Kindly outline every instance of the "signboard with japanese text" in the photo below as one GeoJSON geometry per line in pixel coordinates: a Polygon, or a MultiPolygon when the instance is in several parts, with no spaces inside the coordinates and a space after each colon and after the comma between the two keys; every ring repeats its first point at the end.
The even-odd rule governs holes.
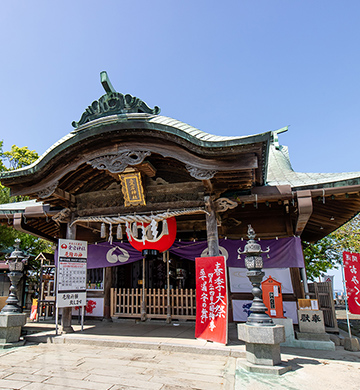
{"type": "Polygon", "coordinates": [[[86,292],[69,292],[63,293],[59,292],[58,295],[57,300],[57,304],[59,308],[70,307],[85,306],[86,304],[86,292]]]}
{"type": "Polygon", "coordinates": [[[217,256],[215,257],[204,257],[196,258],[196,316],[195,337],[224,344],[227,344],[228,332],[228,327],[227,292],[227,280],[226,261],[224,256],[217,256]]]}
{"type": "Polygon", "coordinates": [[[70,258],[87,258],[87,252],[88,246],[86,241],[73,240],[69,239],[59,239],[58,251],[58,255],[60,259],[61,257],[70,258]]]}
{"type": "Polygon", "coordinates": [[[360,254],[357,253],[343,252],[343,256],[344,274],[345,278],[348,302],[349,311],[353,314],[360,314],[360,254]]]}
{"type": "Polygon", "coordinates": [[[58,262],[58,291],[85,291],[86,289],[87,266],[86,262],[86,258],[79,259],[79,258],[74,259],[64,258],[60,258],[58,262]]]}
{"type": "Polygon", "coordinates": [[[59,239],[57,269],[57,307],[62,308],[67,307],[84,306],[86,305],[87,259],[87,242],[83,241],[66,239],[59,239]]]}
{"type": "Polygon", "coordinates": [[[141,172],[134,172],[132,173],[127,173],[119,175],[121,181],[123,196],[124,194],[125,207],[133,206],[138,205],[146,205],[143,188],[141,178],[141,172]]]}

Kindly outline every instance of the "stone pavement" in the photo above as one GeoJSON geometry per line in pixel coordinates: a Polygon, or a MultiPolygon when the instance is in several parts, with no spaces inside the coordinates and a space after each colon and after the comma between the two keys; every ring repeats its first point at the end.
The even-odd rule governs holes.
{"type": "Polygon", "coordinates": [[[41,327],[42,333],[29,336],[26,346],[0,351],[0,389],[112,389],[159,389],[163,390],[210,389],[262,390],[267,389],[344,389],[351,390],[360,388],[360,352],[347,352],[340,346],[334,351],[309,350],[290,348],[282,348],[282,360],[294,370],[281,376],[274,376],[263,374],[252,374],[237,368],[237,364],[245,357],[245,345],[237,340],[235,327],[231,326],[229,332],[230,344],[225,346],[194,339],[194,325],[185,323],[170,325],[156,323],[112,322],[114,323],[86,321],[85,331],[81,333],[78,325],[74,325],[76,333],[54,337],[53,324],[28,324],[26,328],[30,333],[33,327],[41,327]],[[40,340],[49,342],[38,344],[40,340]]]}
{"type": "Polygon", "coordinates": [[[205,390],[230,389],[234,388],[235,359],[224,356],[204,355],[200,357],[196,354],[156,350],[94,346],[83,344],[78,345],[56,344],[43,344],[21,347],[5,352],[0,357],[1,364],[0,373],[0,388],[33,390],[50,389],[57,390],[64,389],[73,390],[77,389],[112,390],[135,389],[164,390],[203,389],[205,390]]]}

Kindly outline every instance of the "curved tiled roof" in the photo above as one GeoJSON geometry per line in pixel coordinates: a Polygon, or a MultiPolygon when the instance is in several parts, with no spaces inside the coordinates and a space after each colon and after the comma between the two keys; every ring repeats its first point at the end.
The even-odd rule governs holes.
{"type": "Polygon", "coordinates": [[[80,126],[62,138],[45,151],[35,162],[28,166],[12,171],[5,172],[0,175],[0,178],[6,178],[22,176],[34,173],[43,167],[49,160],[77,142],[81,141],[90,136],[98,135],[114,129],[109,126],[120,123],[127,123],[132,124],[136,122],[141,123],[144,128],[150,131],[162,131],[174,135],[202,148],[225,148],[235,146],[246,145],[258,142],[269,142],[271,139],[272,131],[249,136],[218,136],[209,134],[178,120],[163,116],[144,113],[126,113],[122,114],[112,115],[99,118],[86,123],[80,126]]]}
{"type": "Polygon", "coordinates": [[[322,188],[343,186],[360,184],[360,172],[330,173],[309,173],[295,172],[291,165],[287,146],[281,146],[277,147],[271,143],[269,153],[269,158],[267,176],[267,184],[272,186],[281,185],[289,185],[294,189],[304,189],[317,188],[319,185],[322,188]]]}
{"type": "MultiPolygon", "coordinates": [[[[128,114],[113,115],[97,119],[80,126],[71,133],[75,133],[85,131],[91,127],[95,127],[99,125],[109,124],[127,121],[145,121],[150,124],[159,124],[179,131],[178,135],[190,140],[193,138],[192,142],[201,141],[212,143],[227,142],[236,140],[240,141],[238,144],[242,143],[241,141],[255,136],[217,136],[202,131],[190,125],[175,119],[169,117],[158,115],[154,115],[142,113],[126,113],[128,114]],[[181,134],[182,131],[185,134],[181,134]]],[[[213,147],[220,146],[215,144],[203,146],[213,147]]]]}

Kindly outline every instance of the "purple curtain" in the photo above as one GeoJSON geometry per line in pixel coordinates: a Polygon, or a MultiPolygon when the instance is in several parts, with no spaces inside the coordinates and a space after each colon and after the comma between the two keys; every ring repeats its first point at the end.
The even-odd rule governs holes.
{"type": "MultiPolygon", "coordinates": [[[[90,244],[88,247],[88,269],[98,268],[128,264],[142,259],[141,253],[133,248],[130,244],[117,242],[110,243],[104,242],[96,245],[90,244]]],[[[264,251],[268,246],[270,247],[269,258],[263,255],[264,261],[264,268],[273,268],[304,267],[304,260],[300,238],[296,237],[289,237],[276,240],[261,240],[259,243],[264,251]]],[[[196,257],[201,257],[201,255],[207,255],[207,241],[185,242],[176,241],[170,249],[170,253],[177,255],[182,258],[194,261],[196,257]]],[[[244,254],[241,260],[238,260],[237,248],[243,249],[247,241],[224,239],[220,239],[219,242],[221,254],[228,258],[227,263],[228,267],[234,267],[245,268],[244,263],[244,254]]]]}

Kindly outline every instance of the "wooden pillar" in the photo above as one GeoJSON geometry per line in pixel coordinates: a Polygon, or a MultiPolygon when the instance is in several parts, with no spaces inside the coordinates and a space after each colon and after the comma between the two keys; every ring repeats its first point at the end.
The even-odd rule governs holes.
{"type": "MultiPolygon", "coordinates": [[[[72,315],[72,307],[67,307],[62,309],[62,316],[61,320],[62,330],[63,333],[70,333],[74,332],[74,330],[71,325],[72,315]]],[[[70,227],[72,220],[72,218],[68,224],[67,223],[66,238],[69,239],[76,239],[76,224],[71,227],[70,227]]]]}
{"type": "Polygon", "coordinates": [[[110,315],[111,309],[110,311],[111,301],[110,292],[112,285],[112,267],[106,267],[105,269],[104,284],[104,319],[108,321],[111,321],[111,313],[110,315]]]}
{"type": "Polygon", "coordinates": [[[207,241],[208,244],[209,256],[219,256],[220,252],[219,251],[218,230],[215,210],[215,206],[213,202],[209,196],[205,196],[205,203],[207,213],[206,216],[207,241]]]}
{"type": "Polygon", "coordinates": [[[166,260],[167,278],[167,310],[166,323],[171,323],[171,316],[170,297],[170,277],[169,260],[170,262],[169,255],[169,251],[165,251],[163,255],[165,260],[166,260]]]}
{"type": "Polygon", "coordinates": [[[141,321],[146,321],[146,299],[145,282],[145,265],[146,265],[145,261],[145,257],[143,257],[142,277],[142,293],[141,312],[141,321]]]}

